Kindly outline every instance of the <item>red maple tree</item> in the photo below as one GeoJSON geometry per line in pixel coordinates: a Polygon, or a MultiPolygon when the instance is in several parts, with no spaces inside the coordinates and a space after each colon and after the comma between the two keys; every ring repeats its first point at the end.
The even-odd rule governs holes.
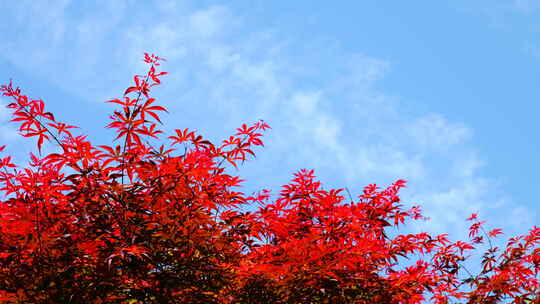
{"type": "Polygon", "coordinates": [[[426,233],[402,234],[396,229],[409,221],[423,219],[419,207],[404,208],[397,194],[406,184],[400,179],[385,190],[370,184],[357,199],[343,196],[343,189],[324,190],[311,171],[301,169],[276,197],[265,190],[251,197],[238,190],[243,180],[226,172],[227,166],[236,166],[254,154],[253,147],[262,146],[262,133],[270,127],[263,121],[241,126],[235,134],[215,145],[189,129],[177,129],[174,135],[165,138],[160,127],[160,113],[166,111],[149,94],[166,73],[157,71],[163,58],[145,54],[148,72],[137,76],[121,98],[107,101],[118,105],[108,126],[117,132],[116,144],[95,146],[84,136],[72,134],[74,126],[57,121],[52,113],[46,112],[43,100],[29,98],[10,83],[1,87],[1,92],[13,101],[8,105],[23,137],[36,137],[39,154],[31,154],[27,167],[14,165],[10,156],[0,157],[0,187],[3,197],[0,203],[0,302],[5,303],[423,303],[539,303],[540,228],[534,226],[527,235],[510,238],[504,248],[493,247],[490,240],[503,232],[498,228],[487,232],[475,213],[467,220],[471,221],[469,240],[451,242],[447,236],[426,233]],[[463,266],[473,250],[485,241],[488,245],[476,275],[463,266]],[[43,155],[41,149],[45,141],[57,145],[60,152],[43,155]]]}

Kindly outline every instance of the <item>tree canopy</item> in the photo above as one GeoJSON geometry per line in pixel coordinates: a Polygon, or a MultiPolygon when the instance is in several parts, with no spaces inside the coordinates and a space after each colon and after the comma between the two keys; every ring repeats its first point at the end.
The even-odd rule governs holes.
{"type": "Polygon", "coordinates": [[[31,154],[27,166],[15,165],[10,156],[0,157],[0,297],[2,303],[403,303],[539,303],[540,228],[534,227],[525,235],[510,238],[504,248],[493,247],[491,240],[503,232],[499,229],[488,230],[475,213],[469,217],[469,240],[450,241],[448,236],[426,233],[402,234],[396,229],[409,222],[424,219],[419,206],[407,208],[400,202],[399,191],[407,184],[400,179],[386,188],[368,184],[356,199],[346,195],[343,189],[324,189],[312,170],[300,169],[276,196],[265,190],[252,195],[241,192],[242,179],[229,173],[228,167],[237,167],[255,154],[254,149],[263,145],[263,133],[271,127],[263,121],[243,125],[220,143],[212,143],[189,129],[177,129],[170,137],[162,133],[160,115],[166,111],[150,94],[167,73],[158,71],[162,58],[146,53],[144,59],[149,68],[145,75],[136,75],[121,98],[106,101],[117,105],[108,127],[118,134],[112,145],[93,145],[86,136],[74,134],[75,126],[58,121],[52,113],[46,111],[44,101],[26,96],[10,82],[0,89],[12,101],[7,105],[22,137],[36,138],[38,153],[31,154]],[[485,242],[487,249],[475,274],[463,266],[474,249],[485,242]],[[45,143],[56,145],[58,152],[45,154],[41,152],[45,143]]]}

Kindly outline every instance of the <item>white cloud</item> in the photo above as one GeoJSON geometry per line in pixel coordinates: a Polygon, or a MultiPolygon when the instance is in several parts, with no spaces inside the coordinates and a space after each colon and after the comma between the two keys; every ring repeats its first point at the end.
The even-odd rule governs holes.
{"type": "Polygon", "coordinates": [[[446,150],[451,147],[464,142],[471,137],[471,130],[462,124],[448,122],[441,114],[428,114],[417,119],[409,125],[407,131],[414,141],[423,148],[427,149],[442,150],[446,150]]]}
{"type": "Polygon", "coordinates": [[[197,11],[191,15],[189,17],[190,28],[195,31],[199,35],[206,38],[213,36],[219,32],[222,27],[227,26],[222,21],[227,18],[228,10],[223,7],[219,6],[212,6],[207,9],[197,11]]]}
{"type": "Polygon", "coordinates": [[[349,73],[346,77],[355,84],[361,86],[367,86],[371,85],[376,81],[382,78],[388,70],[390,66],[389,62],[379,59],[368,56],[364,54],[357,53],[350,56],[347,63],[347,69],[349,73]]]}
{"type": "Polygon", "coordinates": [[[301,115],[309,115],[313,113],[317,107],[317,103],[318,104],[321,97],[321,92],[298,92],[294,94],[291,98],[291,103],[295,107],[298,114],[301,115]]]}
{"type": "Polygon", "coordinates": [[[8,103],[3,97],[0,101],[0,146],[5,144],[11,142],[19,137],[15,128],[11,125],[9,125],[9,121],[11,118],[11,114],[10,110],[5,107],[8,103]]]}

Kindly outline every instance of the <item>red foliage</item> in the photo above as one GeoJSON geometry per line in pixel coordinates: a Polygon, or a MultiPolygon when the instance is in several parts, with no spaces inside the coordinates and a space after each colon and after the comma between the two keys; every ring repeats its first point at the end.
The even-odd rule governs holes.
{"type": "Polygon", "coordinates": [[[43,101],[29,98],[11,84],[1,86],[1,93],[14,101],[8,105],[23,137],[36,137],[38,151],[46,141],[58,145],[62,153],[31,155],[28,167],[14,165],[9,156],[0,159],[0,189],[5,197],[0,202],[0,300],[4,303],[420,303],[428,301],[435,303],[538,303],[540,254],[540,228],[535,227],[526,235],[511,238],[504,249],[493,247],[490,240],[502,233],[500,229],[485,231],[476,214],[471,215],[470,240],[451,242],[446,235],[400,234],[396,229],[407,221],[422,219],[419,207],[404,209],[397,194],[406,182],[399,180],[385,190],[370,184],[356,200],[344,198],[342,189],[323,190],[312,171],[300,170],[275,198],[265,190],[252,197],[236,190],[243,180],[226,172],[225,165],[237,166],[254,153],[252,148],[263,145],[262,134],[269,126],[263,121],[239,127],[236,133],[217,146],[189,129],[176,130],[169,142],[155,147],[148,141],[161,139],[159,113],[166,111],[149,93],[166,73],[156,71],[162,58],[146,54],[144,60],[150,67],[146,75],[137,75],[123,97],[108,101],[120,106],[110,117],[112,122],[107,126],[116,131],[120,144],[95,146],[84,137],[72,135],[73,126],[58,121],[45,108],[43,101]],[[489,242],[477,274],[473,275],[463,266],[471,251],[485,240],[489,242]]]}

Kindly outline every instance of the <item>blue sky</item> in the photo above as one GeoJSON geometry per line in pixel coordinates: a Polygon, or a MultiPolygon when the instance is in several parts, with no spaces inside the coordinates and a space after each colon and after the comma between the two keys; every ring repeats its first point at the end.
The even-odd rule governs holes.
{"type": "MultiPolygon", "coordinates": [[[[0,75],[4,83],[12,78],[28,95],[44,99],[60,120],[76,124],[100,144],[112,139],[112,134],[104,128],[112,106],[101,102],[121,95],[134,73],[143,73],[142,53],[152,52],[168,59],[164,67],[170,74],[155,92],[158,101],[171,111],[165,118],[167,129],[191,127],[213,140],[221,140],[242,123],[264,118],[273,128],[266,137],[266,147],[239,171],[249,190],[269,188],[276,192],[299,168],[314,168],[324,184],[334,187],[347,187],[356,195],[369,183],[388,184],[397,179],[409,180],[409,188],[402,193],[407,204],[421,204],[431,221],[417,224],[418,229],[462,235],[464,219],[472,212],[478,212],[494,226],[521,233],[538,222],[537,174],[540,170],[538,132],[540,61],[540,0],[423,1],[419,2],[395,1],[162,1],[3,1],[0,6],[3,13],[0,22],[0,75]]],[[[0,142],[8,144],[8,151],[22,161],[34,144],[18,137],[3,108],[0,112],[0,142]]]]}

